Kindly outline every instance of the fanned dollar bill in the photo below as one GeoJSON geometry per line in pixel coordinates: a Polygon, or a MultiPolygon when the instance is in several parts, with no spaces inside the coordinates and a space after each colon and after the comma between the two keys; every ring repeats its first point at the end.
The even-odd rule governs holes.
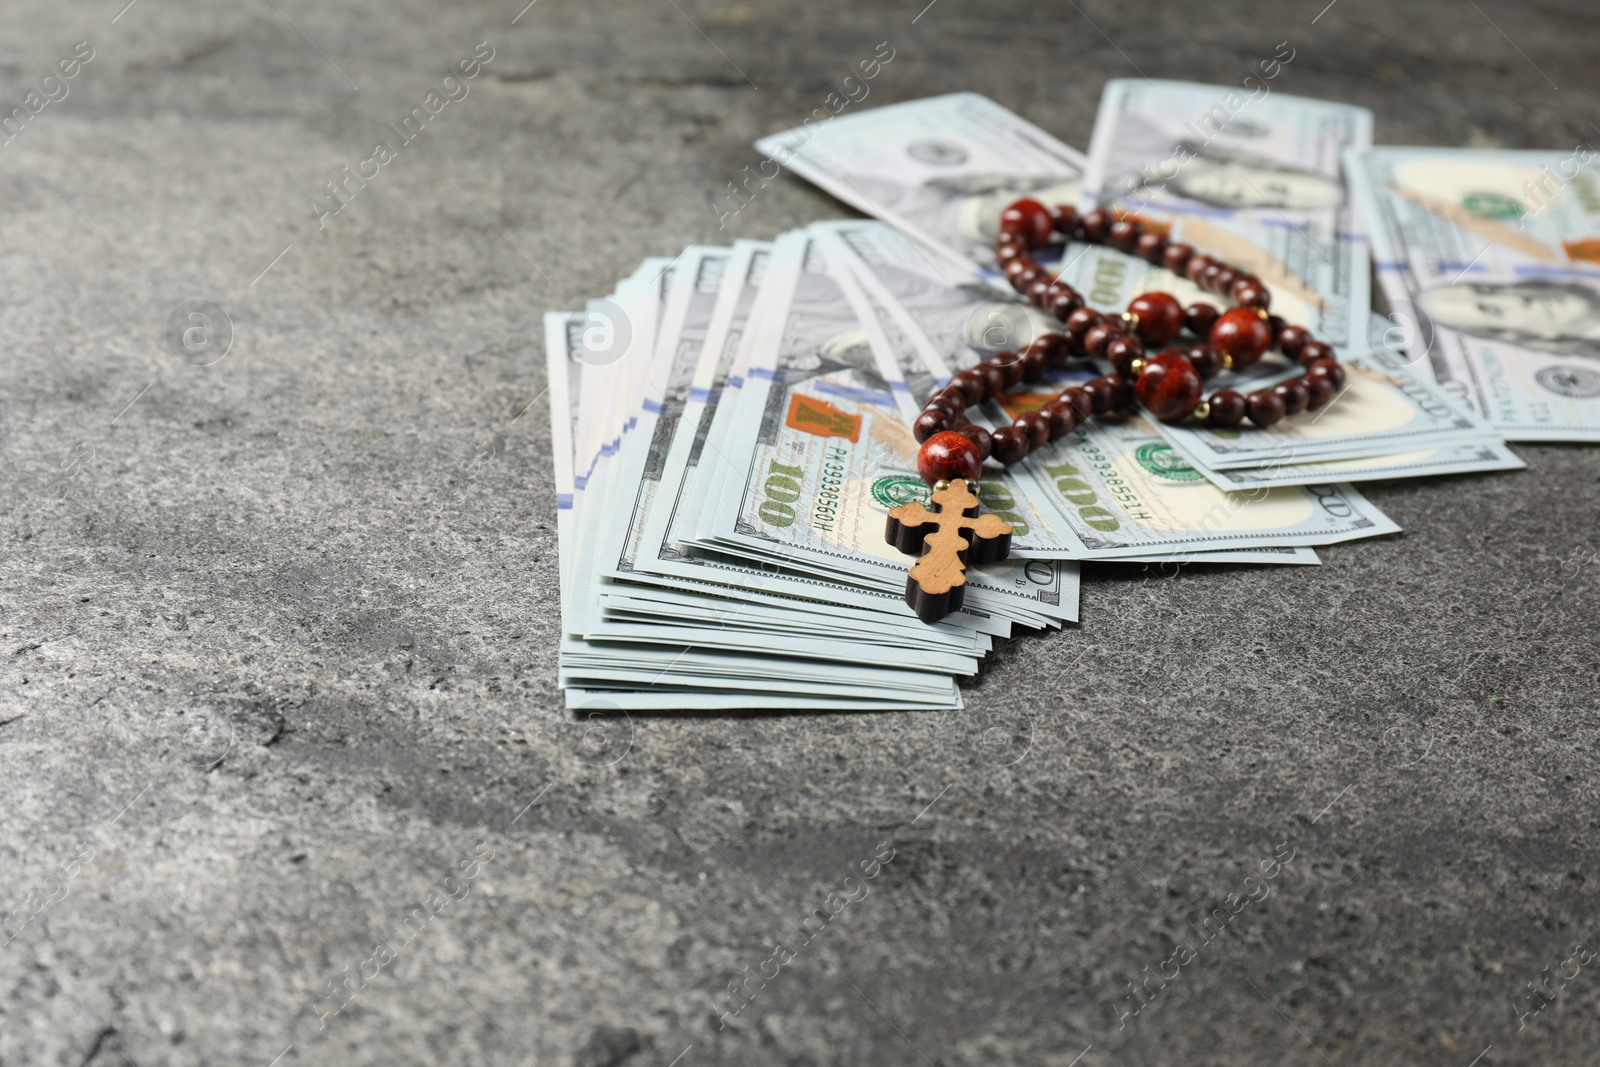
{"type": "Polygon", "coordinates": [[[1410,357],[1484,416],[1509,439],[1531,441],[1600,441],[1600,186],[1593,174],[1594,151],[1582,145],[1567,153],[1387,147],[1347,153],[1348,170],[1372,234],[1379,284],[1410,357]]]}
{"type": "Polygon", "coordinates": [[[888,221],[930,248],[957,271],[998,277],[993,252],[1000,212],[1015,199],[1030,195],[1052,203],[1075,203],[1080,197],[1085,160],[1081,153],[980,94],[963,92],[871,109],[812,128],[802,127],[760,139],[755,147],[855,208],[888,221]]]}
{"type": "MultiPolygon", "coordinates": [[[[1273,291],[1275,312],[1312,329],[1318,337],[1342,349],[1363,339],[1370,302],[1369,257],[1341,172],[1341,153],[1371,146],[1371,113],[1364,108],[1285,95],[1259,79],[1256,90],[1162,80],[1122,79],[1106,84],[1089,152],[1084,199],[1103,206],[1114,205],[1171,225],[1173,236],[1261,276],[1273,291]]],[[[1079,287],[1093,306],[1103,306],[1095,287],[1079,287]]]]}

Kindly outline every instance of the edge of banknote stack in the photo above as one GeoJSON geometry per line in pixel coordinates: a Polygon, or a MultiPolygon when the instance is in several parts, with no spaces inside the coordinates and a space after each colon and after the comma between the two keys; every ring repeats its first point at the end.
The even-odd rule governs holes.
{"type": "MultiPolygon", "coordinates": [[[[1398,531],[1353,482],[1521,468],[1510,438],[1599,440],[1600,411],[1572,394],[1553,407],[1506,394],[1554,384],[1567,395],[1588,388],[1572,347],[1518,359],[1516,334],[1471,337],[1472,317],[1435,292],[1443,265],[1404,247],[1421,211],[1435,211],[1433,242],[1491,261],[1496,278],[1527,281],[1526,257],[1561,246],[1562,227],[1582,229],[1569,204],[1512,233],[1412,188],[1436,161],[1419,149],[1371,149],[1371,114],[1361,108],[1272,94],[1255,101],[1223,87],[1135,80],[1108,83],[1088,158],[989,100],[968,92],[885,107],[763,139],[756,148],[873,218],[820,222],[767,241],[690,247],[673,259],[648,259],[607,297],[544,320],[559,513],[562,626],[559,679],[570,707],[594,709],[936,709],[962,706],[956,679],[973,675],[996,638],[1077,621],[1080,562],[1318,564],[1315,547],[1398,531]],[[1275,311],[1333,343],[1350,374],[1346,389],[1323,411],[1264,430],[1219,431],[1162,425],[1144,417],[1093,420],[1004,472],[985,470],[979,499],[1014,526],[1012,560],[970,571],[964,609],[929,627],[902,600],[908,563],[883,540],[888,509],[929,495],[916,473],[911,420],[954,372],[1058,326],[1006,288],[991,255],[999,211],[1019,196],[1119,209],[1244,265],[1273,286],[1275,311]],[[1383,318],[1372,312],[1371,248],[1377,251],[1383,318]],[[1401,300],[1425,326],[1408,332],[1401,300]],[[1370,245],[1361,220],[1382,221],[1370,245]]],[[[1069,246],[1055,268],[1099,309],[1120,308],[1138,292],[1161,288],[1187,301],[1211,298],[1171,274],[1108,248],[1069,246]]],[[[1070,369],[966,414],[992,430],[1097,371],[1070,369]]],[[[1250,390],[1296,373],[1277,359],[1220,384],[1250,390]]],[[[1505,199],[1472,201],[1505,217],[1505,199]]],[[[1518,176],[1493,170],[1490,192],[1518,176]]]]}

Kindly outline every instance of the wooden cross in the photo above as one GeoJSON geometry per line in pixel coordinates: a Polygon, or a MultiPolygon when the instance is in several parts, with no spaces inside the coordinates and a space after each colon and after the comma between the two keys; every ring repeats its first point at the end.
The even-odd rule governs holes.
{"type": "Polygon", "coordinates": [[[963,479],[937,484],[931,497],[936,510],[930,511],[915,501],[889,510],[885,539],[902,552],[922,554],[920,560],[909,570],[905,600],[923,622],[933,623],[963,606],[966,566],[990,563],[1005,559],[1009,555],[1012,527],[993,514],[978,515],[979,501],[963,479]]]}

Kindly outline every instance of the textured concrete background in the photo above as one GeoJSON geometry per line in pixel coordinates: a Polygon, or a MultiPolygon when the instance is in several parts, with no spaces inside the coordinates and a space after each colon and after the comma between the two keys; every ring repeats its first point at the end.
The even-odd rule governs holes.
{"type": "Polygon", "coordinates": [[[795,123],[883,40],[897,50],[868,103],[975,88],[1083,146],[1103,80],[1135,73],[1232,83],[1287,38],[1298,52],[1276,87],[1373,107],[1379,141],[1562,148],[1600,136],[1593,3],[1335,3],[1065,3],[876,3],[625,2],[363,3],[9,0],[0,19],[0,102],[8,112],[82,38],[94,60],[0,152],[0,639],[0,1061],[8,1065],[215,1064],[956,1064],[1590,1064],[1600,1041],[1600,961],[1572,951],[1600,921],[1596,782],[1600,449],[1525,447],[1530,472],[1373,488],[1404,536],[1328,549],[1322,568],[1088,569],[1081,630],[1014,640],[995,654],[961,714],[638,716],[592,729],[561,710],[554,684],[556,549],[544,402],[540,314],[604,292],[642,257],[846,213],[800,180],[774,182],[721,233],[707,205],[754,155],[753,138],[795,123]],[[495,55],[471,88],[319,231],[310,197],[356,162],[482,41],[495,55]],[[232,318],[233,348],[213,367],[187,366],[162,339],[170,312],[188,299],[213,300],[232,318]],[[794,931],[862,863],[893,852],[881,871],[807,943],[794,931]],[[798,954],[735,1016],[727,984],[761,970],[783,937],[798,954]],[[1527,984],[1543,970],[1557,1000],[1536,1015],[1527,984]],[[1141,1013],[1126,983],[1162,971],[1141,1013]]]}

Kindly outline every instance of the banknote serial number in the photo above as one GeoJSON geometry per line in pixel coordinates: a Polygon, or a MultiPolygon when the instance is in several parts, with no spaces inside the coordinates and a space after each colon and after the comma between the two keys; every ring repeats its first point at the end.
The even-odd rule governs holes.
{"type": "Polygon", "coordinates": [[[845,460],[849,454],[842,448],[830,447],[825,456],[822,469],[821,482],[812,511],[812,527],[818,531],[833,532],[839,515],[843,482],[846,471],[845,460]]]}

